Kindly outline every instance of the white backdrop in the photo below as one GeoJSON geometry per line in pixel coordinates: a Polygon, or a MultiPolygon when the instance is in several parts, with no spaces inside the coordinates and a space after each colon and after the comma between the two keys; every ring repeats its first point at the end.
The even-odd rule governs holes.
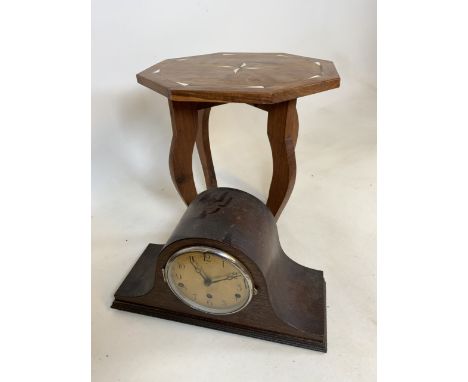
{"type": "MultiPolygon", "coordinates": [[[[92,2],[92,235],[92,332],[92,368],[94,381],[170,381],[182,378],[192,381],[207,381],[219,378],[225,381],[244,379],[251,380],[375,381],[375,135],[376,45],[375,4],[372,0],[286,1],[143,1],[97,0],[92,2]],[[287,254],[302,265],[324,270],[327,289],[329,352],[325,354],[211,330],[109,309],[113,293],[147,244],[164,242],[185,209],[171,182],[167,160],[171,135],[169,112],[165,98],[136,83],[135,74],[158,61],[168,58],[208,53],[217,51],[284,52],[333,60],[342,78],[342,88],[298,100],[300,128],[296,154],[298,166],[296,186],[278,224],[282,244],[287,254]]],[[[210,120],[212,148],[219,185],[240,188],[265,200],[271,176],[271,155],[266,134],[266,113],[248,106],[231,104],[213,109],[210,120]]],[[[201,169],[195,153],[194,160],[198,184],[202,190],[201,169]]]]}

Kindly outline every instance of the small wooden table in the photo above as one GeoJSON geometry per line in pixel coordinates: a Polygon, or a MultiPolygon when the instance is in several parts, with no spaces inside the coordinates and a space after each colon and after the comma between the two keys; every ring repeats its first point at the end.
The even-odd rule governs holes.
{"type": "Polygon", "coordinates": [[[294,185],[296,172],[295,149],[298,133],[298,119],[296,107],[296,98],[340,87],[340,78],[332,62],[324,60],[282,53],[216,53],[211,54],[165,60],[145,70],[136,76],[139,83],[167,97],[169,101],[173,133],[169,160],[171,177],[178,192],[187,205],[194,200],[197,195],[192,169],[192,155],[195,143],[201,160],[207,188],[218,187],[210,149],[208,124],[211,107],[231,102],[248,104],[268,112],[267,130],[273,157],[273,175],[266,204],[277,220],[288,201],[294,185]]]}

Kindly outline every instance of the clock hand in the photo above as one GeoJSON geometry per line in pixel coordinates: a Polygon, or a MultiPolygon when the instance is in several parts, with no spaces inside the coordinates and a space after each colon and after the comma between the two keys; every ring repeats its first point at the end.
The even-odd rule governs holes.
{"type": "Polygon", "coordinates": [[[216,277],[212,279],[211,278],[211,283],[214,283],[227,280],[231,280],[233,279],[241,276],[240,274],[236,272],[233,272],[225,276],[216,277]]]}
{"type": "Polygon", "coordinates": [[[205,283],[206,284],[210,284],[211,282],[210,278],[206,276],[206,275],[201,267],[198,266],[194,259],[190,258],[190,261],[195,270],[203,279],[205,283]]]}

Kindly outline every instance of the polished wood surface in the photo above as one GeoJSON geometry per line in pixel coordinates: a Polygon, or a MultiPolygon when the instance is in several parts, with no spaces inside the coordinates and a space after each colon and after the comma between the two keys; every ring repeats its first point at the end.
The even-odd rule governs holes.
{"type": "Polygon", "coordinates": [[[163,61],[137,74],[137,79],[139,83],[163,95],[172,100],[181,101],[233,102],[267,104],[281,102],[339,87],[340,79],[332,61],[318,59],[283,53],[253,53],[223,52],[203,55],[170,59],[163,61]]]}

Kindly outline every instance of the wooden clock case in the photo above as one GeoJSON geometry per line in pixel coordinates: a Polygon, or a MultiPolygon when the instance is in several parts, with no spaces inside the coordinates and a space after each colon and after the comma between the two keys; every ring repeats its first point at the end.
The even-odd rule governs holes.
{"type": "Polygon", "coordinates": [[[326,322],[325,283],[322,271],[307,268],[296,263],[285,254],[280,245],[275,219],[271,212],[260,200],[243,191],[227,188],[212,188],[200,194],[191,202],[174,231],[165,245],[149,244],[115,294],[113,308],[216,329],[310,349],[326,352],[326,322]],[[193,309],[183,303],[172,293],[163,276],[163,270],[170,255],[182,248],[197,245],[213,247],[231,254],[243,263],[250,273],[257,291],[249,305],[237,313],[220,316],[207,314],[193,309]]]}

